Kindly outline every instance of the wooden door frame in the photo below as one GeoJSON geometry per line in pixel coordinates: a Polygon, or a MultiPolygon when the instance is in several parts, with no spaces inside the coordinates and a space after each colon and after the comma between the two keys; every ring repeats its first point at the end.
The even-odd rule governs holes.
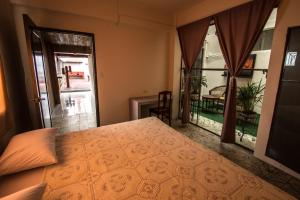
{"type": "Polygon", "coordinates": [[[38,26],[33,28],[35,29],[44,32],[54,32],[61,33],[74,34],[83,35],[91,37],[92,41],[92,46],[93,50],[92,51],[93,58],[94,80],[94,90],[95,98],[96,116],[97,125],[99,128],[100,124],[100,113],[99,102],[98,91],[97,72],[96,56],[95,39],[94,33],[85,32],[75,31],[63,29],[50,28],[38,26]]]}
{"type": "MultiPolygon", "coordinates": [[[[61,33],[76,34],[83,35],[91,37],[92,41],[92,46],[93,50],[92,53],[93,57],[94,81],[95,107],[96,105],[96,116],[97,126],[100,126],[100,116],[99,99],[98,92],[97,71],[96,57],[95,38],[94,33],[92,33],[76,31],[61,29],[50,28],[38,26],[34,23],[28,15],[24,14],[23,15],[24,24],[26,40],[28,54],[30,69],[31,81],[31,85],[34,90],[34,98],[38,97],[38,91],[35,89],[39,86],[37,86],[34,68],[34,64],[32,58],[32,48],[30,40],[30,29],[33,29],[38,30],[44,32],[56,32],[61,33]]],[[[33,126],[36,128],[42,128],[43,124],[40,116],[39,119],[32,119],[33,123],[37,123],[39,125],[33,126]]],[[[39,116],[41,115],[41,111],[39,106],[35,110],[35,111],[34,115],[39,116]]],[[[34,101],[31,98],[30,101],[34,101]]],[[[35,104],[35,108],[37,105],[39,104],[35,104]]],[[[34,118],[38,118],[39,117],[34,117],[34,118]]]]}
{"type": "Polygon", "coordinates": [[[300,26],[292,26],[288,27],[287,33],[285,37],[285,43],[283,56],[282,60],[280,73],[279,80],[277,86],[277,90],[273,112],[272,119],[270,127],[269,135],[264,155],[278,162],[282,165],[286,166],[286,165],[271,156],[268,150],[269,150],[271,145],[270,143],[272,139],[274,136],[272,133],[274,129],[275,118],[277,115],[279,111],[278,110],[278,104],[282,89],[282,79],[284,74],[285,68],[285,64],[286,54],[288,49],[290,38],[291,33],[293,29],[300,29],[300,26]]]}
{"type": "MultiPolygon", "coordinates": [[[[41,108],[39,104],[34,101],[39,97],[38,90],[38,86],[36,80],[36,76],[34,66],[32,49],[31,36],[31,29],[38,27],[35,24],[28,15],[24,14],[23,15],[24,28],[25,34],[26,44],[28,56],[30,78],[30,84],[33,92],[33,96],[29,97],[28,102],[30,103],[29,104],[33,103],[33,107],[34,111],[31,109],[31,114],[32,128],[34,129],[43,128],[43,124],[41,114],[41,108]]],[[[28,106],[31,107],[30,105],[28,106]]]]}

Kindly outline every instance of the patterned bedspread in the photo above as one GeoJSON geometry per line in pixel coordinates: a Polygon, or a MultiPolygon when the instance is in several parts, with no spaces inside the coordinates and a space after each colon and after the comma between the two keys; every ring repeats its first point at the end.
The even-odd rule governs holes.
{"type": "Polygon", "coordinates": [[[43,199],[74,199],[83,200],[87,199],[106,200],[148,200],[152,199],[171,200],[215,200],[219,199],[226,200],[240,199],[251,200],[261,199],[266,200],[286,200],[294,198],[268,183],[250,173],[221,156],[192,141],[166,125],[153,117],[145,119],[112,125],[64,135],[57,137],[57,151],[59,163],[45,168],[44,181],[48,184],[43,199]]]}

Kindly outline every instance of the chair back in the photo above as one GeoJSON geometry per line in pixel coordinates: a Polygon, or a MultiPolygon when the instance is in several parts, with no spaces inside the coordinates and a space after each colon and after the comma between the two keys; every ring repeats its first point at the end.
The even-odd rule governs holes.
{"type": "Polygon", "coordinates": [[[210,90],[209,91],[209,95],[212,95],[217,97],[221,97],[225,94],[226,90],[226,86],[225,85],[223,86],[219,86],[215,87],[210,90]]]}
{"type": "Polygon", "coordinates": [[[172,103],[172,92],[170,91],[161,91],[160,93],[159,91],[158,100],[158,109],[161,109],[170,108],[172,103]]]}

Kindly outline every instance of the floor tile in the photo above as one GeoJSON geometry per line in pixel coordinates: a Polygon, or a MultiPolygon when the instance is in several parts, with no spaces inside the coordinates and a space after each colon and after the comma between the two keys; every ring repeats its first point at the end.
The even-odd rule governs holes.
{"type": "Polygon", "coordinates": [[[52,127],[55,127],[59,129],[61,133],[71,132],[76,131],[83,130],[96,127],[96,114],[94,113],[95,107],[95,102],[90,91],[88,92],[67,92],[61,93],[61,104],[56,106],[52,114],[52,127]],[[73,104],[69,104],[70,101],[75,103],[73,104]]]}
{"type": "Polygon", "coordinates": [[[254,156],[252,151],[246,149],[239,146],[235,144],[230,144],[220,143],[220,137],[209,132],[194,125],[189,124],[182,126],[180,121],[178,119],[172,123],[175,129],[191,139],[196,142],[201,144],[214,151],[220,154],[242,167],[246,169],[270,183],[280,188],[286,192],[300,199],[300,180],[260,160],[254,156]]]}

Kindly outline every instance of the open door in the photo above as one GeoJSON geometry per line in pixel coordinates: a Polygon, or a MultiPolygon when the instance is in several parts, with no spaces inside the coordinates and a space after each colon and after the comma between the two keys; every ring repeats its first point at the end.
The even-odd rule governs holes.
{"type": "Polygon", "coordinates": [[[99,117],[98,95],[96,69],[94,35],[91,33],[86,33],[67,30],[62,30],[36,26],[35,24],[27,15],[23,15],[26,39],[29,65],[28,69],[31,77],[28,89],[28,94],[30,105],[30,112],[33,129],[55,126],[62,133],[70,131],[82,130],[99,126],[100,122],[99,117]],[[70,81],[68,87],[64,88],[66,80],[70,81]],[[65,73],[68,76],[64,77],[65,73]]]}
{"type": "Polygon", "coordinates": [[[43,127],[51,127],[51,119],[50,110],[49,97],[48,93],[46,76],[45,69],[45,65],[43,51],[41,37],[38,31],[32,30],[31,32],[32,52],[34,64],[36,83],[37,81],[38,96],[35,100],[34,102],[38,104],[40,108],[40,114],[42,121],[43,127]]]}
{"type": "Polygon", "coordinates": [[[26,15],[23,16],[24,22],[26,39],[28,54],[29,63],[31,67],[30,68],[32,82],[31,83],[33,89],[31,92],[31,96],[30,103],[32,123],[34,129],[49,127],[51,127],[51,119],[49,102],[47,86],[47,82],[45,72],[45,65],[44,60],[43,47],[40,33],[33,29],[36,27],[32,20],[26,15]]]}

